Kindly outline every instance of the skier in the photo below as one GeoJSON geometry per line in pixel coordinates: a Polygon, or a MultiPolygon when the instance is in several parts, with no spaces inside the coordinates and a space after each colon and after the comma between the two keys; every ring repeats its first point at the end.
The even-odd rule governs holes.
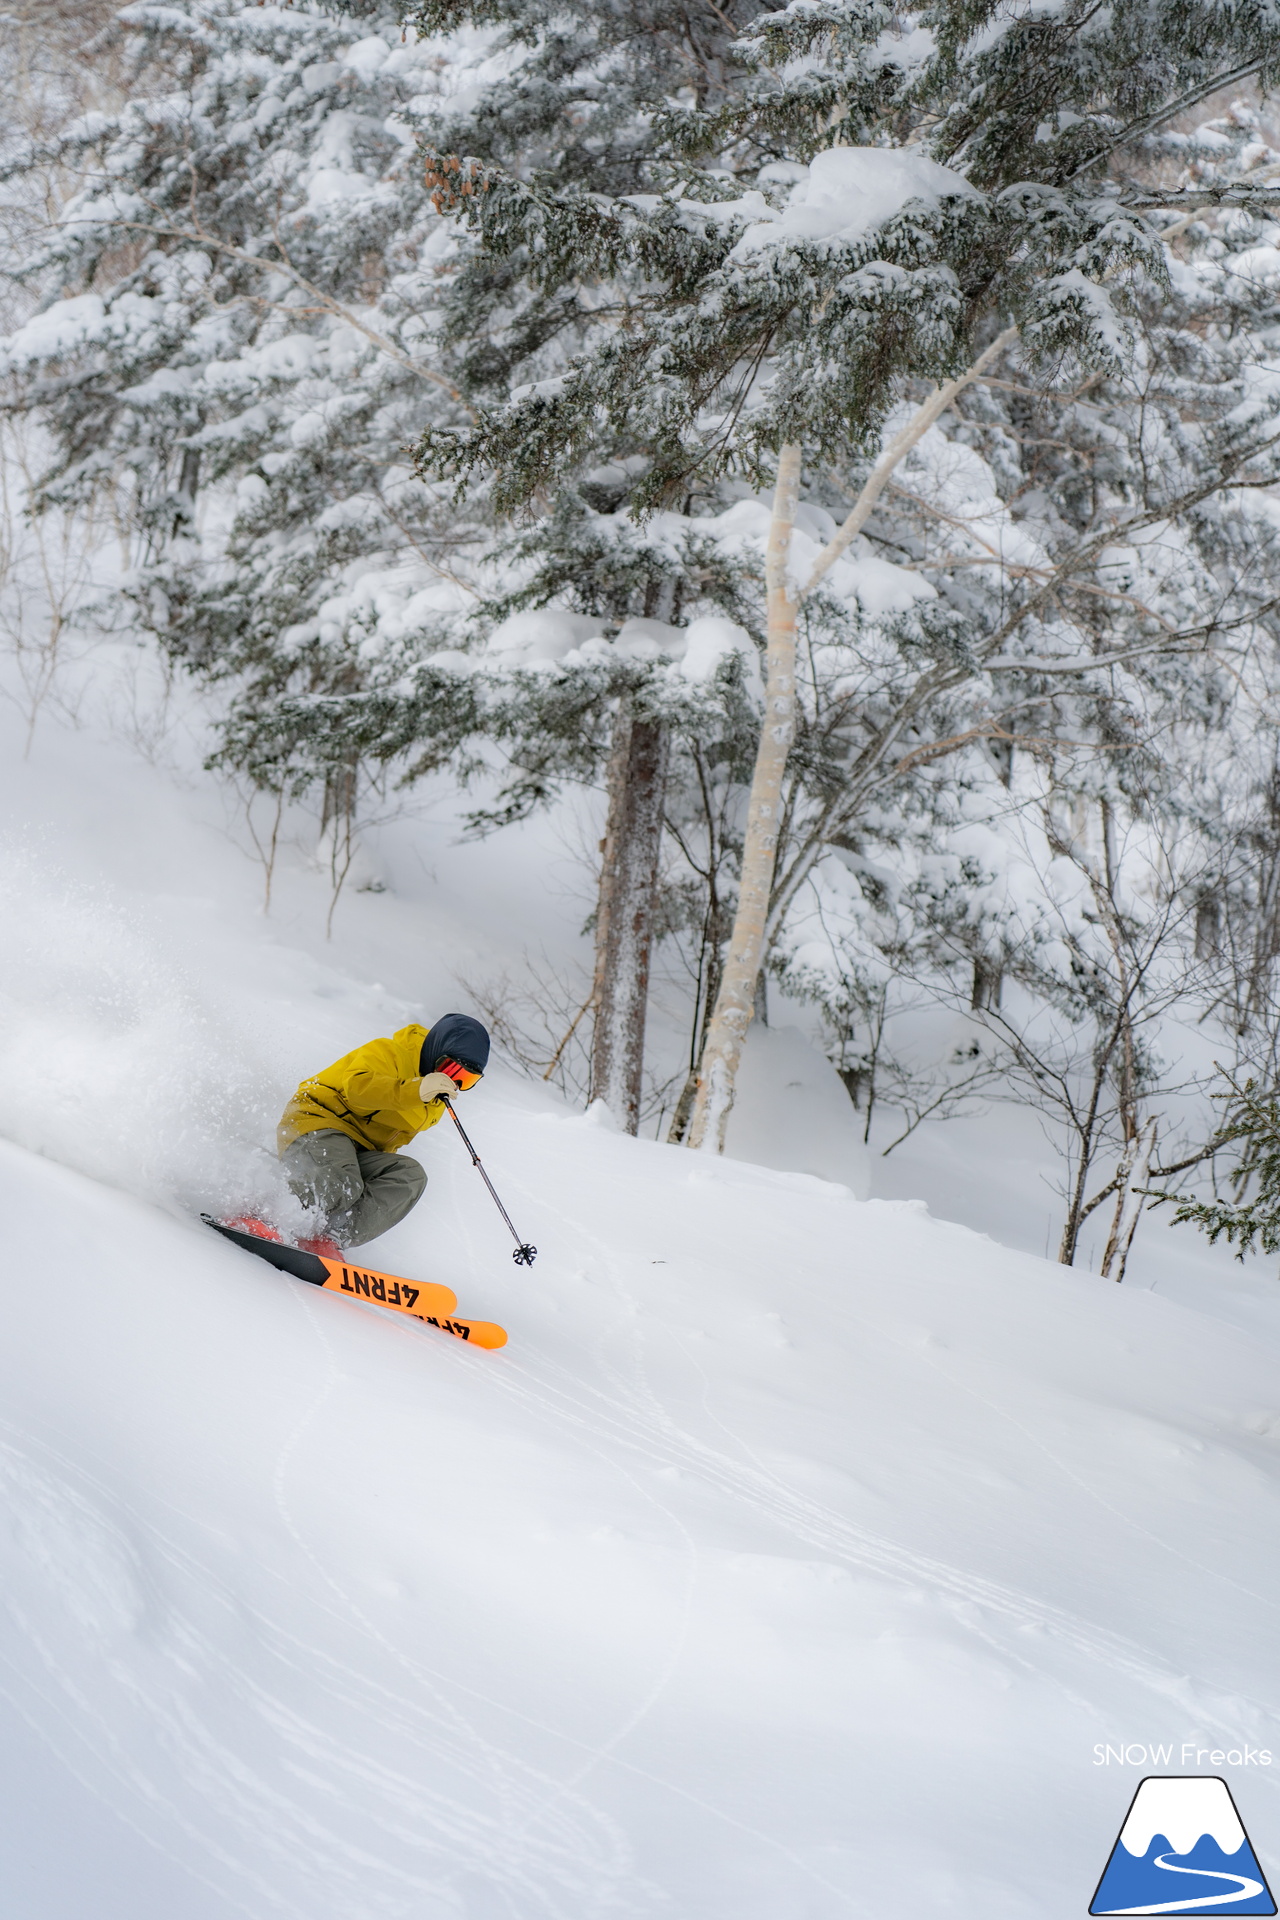
{"type": "Polygon", "coordinates": [[[418,1160],[400,1157],[398,1149],[444,1116],[444,1100],[474,1086],[483,1075],[490,1052],[490,1035],[478,1019],[448,1013],[429,1029],[415,1024],[361,1046],[302,1083],[285,1109],[277,1131],[278,1150],[291,1191],[324,1217],[322,1233],[299,1243],[305,1250],[329,1258],[339,1257],[343,1249],[373,1240],[403,1218],[420,1199],[428,1178],[418,1160]]]}

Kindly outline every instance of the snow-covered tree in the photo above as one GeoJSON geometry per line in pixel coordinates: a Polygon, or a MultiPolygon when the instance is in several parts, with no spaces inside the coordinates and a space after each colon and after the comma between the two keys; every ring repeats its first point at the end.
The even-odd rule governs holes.
{"type": "MultiPolygon", "coordinates": [[[[666,166],[654,116],[672,98],[717,102],[730,82],[731,41],[754,12],[754,0],[690,8],[643,0],[604,10],[577,3],[550,22],[542,9],[503,2],[474,9],[429,5],[410,11],[421,31],[442,33],[466,19],[493,34],[492,80],[452,110],[447,100],[432,123],[428,173],[441,208],[464,207],[471,194],[470,167],[458,171],[455,153],[477,156],[503,176],[576,201],[642,192],[666,166]]],[[[664,807],[692,794],[699,813],[705,783],[689,778],[687,747],[696,742],[719,767],[736,760],[740,721],[733,674],[712,676],[723,696],[719,720],[709,726],[705,703],[671,702],[659,668],[641,690],[633,657],[607,685],[602,708],[594,665],[575,693],[543,684],[548,699],[520,697],[511,745],[517,764],[602,777],[609,794],[597,900],[591,1087],[632,1130],[637,1124],[664,807]],[[588,706],[594,718],[565,756],[564,711],[588,706]]],[[[652,462],[626,427],[602,433],[585,463],[536,467],[511,451],[468,497],[496,519],[521,515],[536,501],[534,521],[507,550],[515,581],[493,611],[553,605],[606,621],[606,632],[620,637],[644,621],[658,651],[680,656],[687,627],[704,617],[742,618],[739,560],[725,556],[684,500],[669,500],[659,518],[640,526],[629,511],[636,488],[652,462]]],[[[512,247],[481,245],[466,250],[446,296],[446,330],[458,383],[478,412],[580,344],[597,296],[579,286],[567,255],[550,276],[525,273],[523,241],[512,235],[512,247]]]]}
{"type": "MultiPolygon", "coordinates": [[[[68,179],[56,156],[62,133],[88,111],[114,110],[125,99],[132,77],[132,60],[109,30],[117,7],[106,0],[18,0],[7,9],[0,41],[0,255],[0,331],[7,331],[29,316],[37,296],[8,270],[31,253],[68,190],[68,179]]],[[[70,693],[66,669],[82,643],[76,620],[98,585],[106,527],[94,538],[89,529],[58,513],[32,517],[27,511],[31,489],[48,456],[48,438],[42,421],[7,411],[0,414],[0,655],[5,656],[5,693],[22,708],[30,737],[41,712],[70,693]]]]}
{"type": "MultiPolygon", "coordinates": [[[[1135,307],[1166,278],[1151,189],[1130,189],[1118,171],[1150,158],[1160,125],[1231,76],[1275,62],[1280,44],[1267,18],[1178,3],[1119,16],[1078,7],[1053,20],[978,7],[793,6],[759,18],[700,82],[649,101],[619,189],[605,160],[620,123],[605,113],[597,173],[582,174],[605,84],[576,60],[568,24],[542,35],[521,11],[497,10],[514,40],[530,40],[541,127],[576,126],[575,167],[510,164],[475,114],[428,157],[439,203],[467,220],[479,240],[477,275],[491,293],[490,327],[472,378],[494,394],[473,423],[431,429],[423,441],[424,471],[481,477],[486,496],[508,511],[529,509],[610,461],[627,476],[623,505],[635,513],[723,508],[726,482],[776,480],[765,554],[769,687],[744,844],[737,915],[704,1058],[692,1143],[720,1144],[762,957],[828,833],[846,834],[868,797],[866,773],[906,772],[955,743],[934,724],[962,688],[989,709],[992,672],[1006,676],[1017,708],[1035,703],[1024,662],[1042,661],[1041,677],[1115,670],[1062,650],[1063,599],[1088,593],[1117,540],[1140,545],[1153,528],[1241,481],[1270,482],[1266,428],[1197,436],[1201,473],[1154,469],[1138,432],[1139,493],[1044,528],[1031,569],[1019,580],[997,553],[996,619],[973,593],[939,590],[894,633],[881,621],[886,666],[907,681],[868,729],[862,687],[845,699],[848,727],[821,725],[845,778],[808,783],[800,809],[785,788],[797,726],[797,612],[806,593],[847,604],[857,591],[837,571],[905,455],[982,376],[1009,371],[1061,398],[1100,378],[1120,379],[1135,362],[1135,307]],[[841,508],[843,527],[806,569],[794,569],[800,493],[841,508]],[[930,375],[938,384],[881,440],[893,408],[930,375]],[[778,845],[796,831],[809,846],[787,866],[778,845]]],[[[1181,643],[1204,637],[1204,621],[1177,625],[1181,643]]],[[[1009,735],[990,717],[977,733],[1009,735]]]]}
{"type": "MultiPolygon", "coordinates": [[[[12,393],[57,443],[37,500],[60,512],[106,505],[130,543],[126,596],[169,653],[224,691],[219,759],[280,797],[316,786],[341,872],[361,767],[410,778],[446,762],[496,775],[472,814],[479,830],[519,817],[573,782],[607,787],[597,912],[592,1091],[637,1125],[650,953],[660,927],[684,927],[697,984],[691,1025],[703,1068],[693,1139],[718,1144],[762,965],[820,1008],[851,1091],[884,1073],[900,982],[978,1023],[978,1078],[998,1071],[997,1030],[1054,1009],[1056,1061],[1093,1061],[1097,1009],[1076,974],[1113,965],[1105,913],[1064,907],[1106,881],[1094,826],[1113,821],[1125,939],[1163,932],[1148,1010],[1186,961],[1200,1000],[1249,1053],[1272,1046],[1277,916],[1274,736],[1254,719],[1274,680],[1276,236],[1268,214],[1279,159],[1247,104],[1194,127],[1196,100],[1276,58],[1265,16],[1162,1],[1136,14],[1009,15],[1003,8],[624,4],[546,12],[513,0],[418,7],[405,30],[382,4],[280,8],[190,1],[125,9],[120,32],[143,58],[133,103],[30,150],[23,165],[80,168],[82,187],[26,270],[45,307],[8,345],[12,393]]],[[[1089,1164],[1145,1134],[1162,1081],[1108,1069],[1089,1164]]],[[[678,1104],[672,1137],[689,1133],[695,1075],[678,1104]]]]}
{"type": "MultiPolygon", "coordinates": [[[[440,84],[441,55],[408,38],[387,8],[267,7],[225,0],[125,7],[117,31],[138,48],[137,94],[117,111],[87,115],[53,141],[30,143],[28,170],[58,162],[80,182],[23,268],[43,296],[40,309],[6,344],[5,359],[17,404],[43,417],[56,442],[34,504],[66,513],[106,505],[128,548],[123,587],[134,618],[177,661],[227,691],[218,759],[281,798],[319,784],[336,873],[348,861],[359,766],[349,733],[327,703],[395,680],[433,622],[475,598],[453,561],[474,534],[411,474],[405,450],[429,422],[465,419],[466,407],[439,368],[434,332],[452,241],[423,184],[414,149],[415,113],[440,84]]],[[[472,715],[465,682],[440,676],[434,729],[418,756],[447,757],[472,715]]]]}

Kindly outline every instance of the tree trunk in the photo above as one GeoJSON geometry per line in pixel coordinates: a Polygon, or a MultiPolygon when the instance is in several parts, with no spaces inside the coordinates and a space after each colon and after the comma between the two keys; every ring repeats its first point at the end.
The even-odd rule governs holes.
{"type": "Polygon", "coordinates": [[[686,1144],[695,1149],[722,1151],[745,1034],[750,1024],[762,962],[781,822],[783,780],[795,729],[795,672],[797,609],[861,531],[896,467],[967,386],[980,377],[1018,334],[1013,326],[1006,328],[960,377],[934,390],[877,460],[846,520],[818,558],[803,588],[798,590],[787,579],[801,468],[801,448],[791,443],[780,449],[766,564],[768,603],[766,709],[751,787],[738,907],[716,1002],[700,1064],[696,1096],[686,1144]]]}
{"type": "Polygon", "coordinates": [[[668,1144],[683,1145],[692,1114],[698,1086],[698,1069],[719,987],[721,964],[721,915],[713,857],[708,877],[709,897],[701,938],[691,1039],[690,1064],[673,1116],[667,1136],[668,1144]]]}
{"type": "Polygon", "coordinates": [[[333,921],[338,901],[358,850],[355,821],[358,796],[360,761],[358,751],[352,750],[340,761],[330,765],[325,777],[318,856],[328,863],[332,891],[326,925],[326,938],[331,937],[333,921]]]}
{"type": "Polygon", "coordinates": [[[337,837],[350,830],[356,807],[358,777],[358,757],[353,754],[346,759],[331,767],[326,774],[323,791],[320,833],[322,839],[331,832],[337,837]]]}
{"type": "Polygon", "coordinates": [[[175,506],[171,534],[176,539],[182,532],[194,530],[195,504],[199,483],[201,455],[199,448],[186,448],[182,454],[178,487],[178,496],[175,506]]]}
{"type": "Polygon", "coordinates": [[[1122,1176],[1113,1222],[1101,1265],[1102,1277],[1112,1277],[1118,1283],[1122,1282],[1129,1251],[1140,1215],[1156,1141],[1156,1122],[1152,1120],[1126,1144],[1122,1176]]]}
{"type": "Polygon", "coordinates": [[[1272,776],[1267,798],[1266,819],[1261,835],[1262,857],[1259,863],[1259,900],[1256,913],[1252,956],[1242,994],[1237,986],[1237,1032],[1246,1033],[1266,1004],[1268,983],[1276,955],[1280,948],[1280,771],[1272,776]]]}
{"type": "MultiPolygon", "coordinates": [[[[594,975],[591,1002],[597,1027],[604,996],[608,957],[609,930],[616,883],[617,853],[621,838],[623,817],[626,809],[631,716],[628,702],[624,698],[616,715],[606,773],[607,811],[605,833],[599,844],[601,859],[595,927],[594,975]]],[[[594,1084],[595,1042],[593,1038],[592,1080],[594,1084]]]]}
{"type": "Polygon", "coordinates": [[[797,506],[801,463],[801,448],[789,443],[780,452],[766,562],[768,617],[765,711],[751,787],[738,904],[717,998],[703,1053],[688,1146],[715,1152],[722,1151],[742,1048],[752,1016],[764,950],[768,909],[776,859],[786,766],[795,730],[796,627],[798,598],[787,572],[797,506]]]}
{"type": "Polygon", "coordinates": [[[982,955],[974,958],[971,991],[971,1008],[975,1011],[996,1011],[1000,1008],[1002,997],[1003,969],[1000,963],[982,955]]]}
{"type": "Polygon", "coordinates": [[[604,842],[596,929],[595,1012],[591,1073],[592,1099],[603,1099],[628,1134],[638,1130],[655,896],[661,844],[668,751],[668,732],[662,722],[635,719],[624,701],[619,711],[609,769],[609,814],[604,842]]]}

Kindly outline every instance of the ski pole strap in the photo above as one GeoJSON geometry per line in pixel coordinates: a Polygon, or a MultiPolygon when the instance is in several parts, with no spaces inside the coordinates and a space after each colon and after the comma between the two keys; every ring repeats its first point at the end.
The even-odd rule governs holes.
{"type": "Polygon", "coordinates": [[[512,1221],[447,1095],[444,1103],[470,1155],[473,1164],[481,1176],[516,1244],[513,1257],[516,1264],[532,1266],[538,1249],[528,1243],[522,1243],[512,1221]]]}

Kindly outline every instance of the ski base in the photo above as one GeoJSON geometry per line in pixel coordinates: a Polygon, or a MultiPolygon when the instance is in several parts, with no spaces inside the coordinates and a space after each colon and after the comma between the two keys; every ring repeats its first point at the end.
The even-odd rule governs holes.
{"type": "Polygon", "coordinates": [[[452,1289],[432,1283],[420,1283],[356,1265],[353,1261],[327,1258],[232,1227],[208,1215],[201,1215],[203,1222],[240,1247],[301,1281],[354,1298],[364,1299],[399,1312],[471,1344],[492,1350],[506,1345],[507,1333],[494,1323],[459,1319],[456,1314],[457,1301],[452,1289]]]}

